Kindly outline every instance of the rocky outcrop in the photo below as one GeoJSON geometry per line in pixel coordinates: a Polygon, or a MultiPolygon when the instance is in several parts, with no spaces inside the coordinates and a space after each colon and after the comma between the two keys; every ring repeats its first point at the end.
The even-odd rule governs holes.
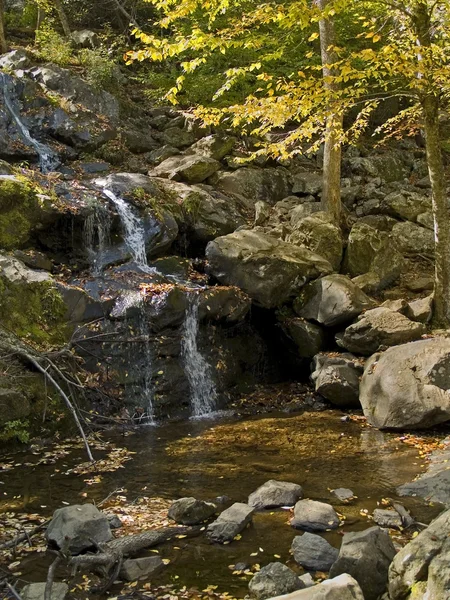
{"type": "Polygon", "coordinates": [[[269,480],[261,486],[248,497],[248,504],[257,510],[285,506],[293,506],[303,495],[302,487],[297,484],[281,481],[269,480]]]}
{"type": "Polygon", "coordinates": [[[284,564],[278,562],[274,562],[267,565],[254,575],[250,581],[249,586],[250,595],[258,600],[266,600],[275,596],[286,594],[290,593],[305,587],[296,574],[284,564]]]}
{"type": "MultiPolygon", "coordinates": [[[[316,212],[310,216],[295,220],[295,226],[292,233],[286,237],[286,241],[295,245],[304,247],[328,260],[334,269],[338,271],[342,260],[343,248],[343,243],[341,230],[332,222],[332,218],[324,212],[316,212]]],[[[299,205],[303,207],[306,205],[299,205]]]]}
{"type": "Polygon", "coordinates": [[[65,552],[69,551],[76,554],[93,547],[93,544],[97,544],[110,541],[112,536],[107,516],[102,513],[92,504],[86,504],[84,505],[75,505],[64,507],[55,511],[46,531],[46,537],[47,541],[65,552]]]}
{"type": "Polygon", "coordinates": [[[444,338],[435,338],[401,345],[375,355],[368,360],[360,385],[360,401],[369,423],[379,428],[390,429],[412,429],[428,427],[450,420],[450,403],[448,366],[450,359],[450,341],[444,338]]]}
{"type": "Polygon", "coordinates": [[[266,308],[273,308],[282,304],[295,294],[306,281],[332,271],[330,264],[324,259],[303,248],[282,242],[268,235],[247,230],[243,230],[224,237],[220,237],[209,243],[206,250],[210,273],[222,283],[228,285],[236,285],[242,289],[258,304],[266,308]]]}

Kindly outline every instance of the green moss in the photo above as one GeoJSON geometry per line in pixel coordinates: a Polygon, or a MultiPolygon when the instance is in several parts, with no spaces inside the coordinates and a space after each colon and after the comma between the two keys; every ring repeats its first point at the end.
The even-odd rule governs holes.
{"type": "Polygon", "coordinates": [[[36,223],[40,208],[40,201],[37,195],[37,190],[33,188],[30,182],[24,179],[18,177],[14,179],[0,179],[0,248],[9,249],[23,246],[29,238],[31,229],[36,223]]]}
{"type": "Polygon", "coordinates": [[[181,208],[178,202],[176,193],[159,186],[158,187],[160,194],[156,197],[149,193],[143,188],[135,188],[132,193],[133,200],[139,205],[144,208],[148,208],[159,218],[163,218],[163,211],[169,211],[175,219],[181,217],[181,208]]]}

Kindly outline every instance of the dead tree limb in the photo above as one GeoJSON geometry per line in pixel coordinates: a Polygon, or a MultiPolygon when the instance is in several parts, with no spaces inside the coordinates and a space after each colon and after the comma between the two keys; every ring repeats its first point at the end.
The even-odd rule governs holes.
{"type": "Polygon", "coordinates": [[[8,584],[10,583],[6,581],[5,583],[7,588],[16,600],[22,600],[21,596],[19,594],[11,584],[8,584]]]}
{"type": "Polygon", "coordinates": [[[13,548],[23,541],[31,540],[31,537],[35,535],[39,532],[47,527],[49,520],[48,520],[30,531],[21,534],[17,536],[12,540],[0,544],[0,550],[3,549],[13,548]]]}
{"type": "Polygon", "coordinates": [[[46,584],[44,594],[44,600],[52,600],[52,590],[56,569],[61,561],[61,555],[58,555],[50,566],[48,571],[46,584]]]}

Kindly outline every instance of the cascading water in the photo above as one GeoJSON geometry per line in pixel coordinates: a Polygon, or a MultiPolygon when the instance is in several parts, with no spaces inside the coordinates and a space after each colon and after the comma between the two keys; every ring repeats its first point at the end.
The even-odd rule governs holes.
{"type": "Polygon", "coordinates": [[[144,357],[145,361],[144,376],[144,385],[143,387],[144,399],[147,409],[147,423],[155,425],[153,398],[154,398],[154,388],[152,380],[153,360],[153,354],[150,342],[150,331],[149,324],[145,310],[144,304],[142,301],[138,324],[140,334],[144,344],[144,357]]]}
{"type": "Polygon", "coordinates": [[[145,230],[142,222],[134,213],[131,206],[125,200],[108,189],[104,187],[103,194],[111,200],[116,208],[125,232],[125,242],[129,249],[137,266],[143,271],[147,273],[154,273],[157,271],[149,267],[147,261],[145,239],[145,230]]]}
{"type": "Polygon", "coordinates": [[[199,307],[199,296],[195,293],[188,294],[188,306],[187,306],[182,335],[182,355],[189,384],[191,394],[192,416],[197,417],[206,416],[214,411],[216,407],[217,397],[216,387],[211,374],[211,367],[201,353],[198,347],[199,317],[198,313],[199,307]]]}
{"type": "Polygon", "coordinates": [[[40,168],[43,173],[47,173],[55,170],[60,164],[60,162],[56,154],[51,148],[32,137],[30,132],[21,119],[19,109],[15,109],[14,102],[8,83],[8,79],[5,73],[0,72],[0,82],[6,107],[13,118],[21,133],[26,142],[36,150],[40,160],[40,168]]]}
{"type": "Polygon", "coordinates": [[[83,229],[83,242],[93,267],[93,274],[96,276],[100,275],[102,270],[105,252],[110,242],[111,219],[108,210],[103,206],[99,204],[94,206],[92,211],[86,218],[83,229]]]}

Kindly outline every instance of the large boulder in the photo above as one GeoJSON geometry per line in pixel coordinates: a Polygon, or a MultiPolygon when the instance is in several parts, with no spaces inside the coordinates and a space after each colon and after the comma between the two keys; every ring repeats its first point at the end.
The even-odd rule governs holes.
{"type": "Polygon", "coordinates": [[[324,328],[317,324],[305,320],[290,314],[284,315],[284,309],[281,309],[277,317],[284,334],[295,344],[299,358],[311,358],[317,354],[325,347],[326,335],[324,328]]]}
{"type": "Polygon", "coordinates": [[[254,575],[249,584],[250,595],[258,600],[264,600],[279,595],[288,594],[297,590],[305,588],[305,586],[294,572],[282,563],[274,562],[267,565],[254,575]]]}
{"type": "Polygon", "coordinates": [[[336,335],[337,344],[349,351],[357,354],[368,355],[372,354],[384,346],[393,346],[420,339],[421,336],[427,331],[423,324],[411,321],[406,317],[400,313],[389,310],[388,308],[379,307],[374,309],[370,310],[359,316],[358,320],[347,328],[343,333],[336,335]]]}
{"type": "Polygon", "coordinates": [[[335,405],[340,406],[359,407],[359,386],[360,378],[363,372],[363,366],[359,360],[350,354],[333,355],[323,354],[317,354],[313,361],[311,379],[315,386],[315,391],[335,405]]]}
{"type": "Polygon", "coordinates": [[[406,344],[389,349],[382,353],[373,355],[368,361],[360,385],[360,399],[365,415],[370,423],[376,427],[387,429],[414,429],[434,426],[450,419],[450,340],[443,338],[434,338],[406,344]]]}
{"type": "Polygon", "coordinates": [[[414,222],[417,221],[418,216],[431,210],[431,198],[415,191],[407,190],[393,192],[385,196],[381,204],[380,213],[384,212],[394,217],[414,222]]]}
{"type": "Polygon", "coordinates": [[[64,551],[69,551],[74,554],[77,554],[94,546],[92,545],[110,541],[112,536],[107,516],[99,511],[93,504],[86,504],[84,505],[73,505],[61,508],[55,511],[46,531],[46,538],[49,543],[64,551]]]}
{"type": "Polygon", "coordinates": [[[235,137],[218,134],[212,134],[201,139],[191,146],[187,152],[203,156],[219,161],[223,159],[226,155],[230,153],[237,141],[235,137]]]}
{"type": "Polygon", "coordinates": [[[206,536],[213,541],[222,543],[232,541],[237,534],[238,534],[251,522],[254,508],[242,503],[234,503],[231,507],[222,512],[216,520],[208,526],[206,536]]]}
{"type": "Polygon", "coordinates": [[[334,578],[322,581],[319,585],[315,585],[306,589],[270,599],[272,600],[365,600],[359,585],[349,574],[344,574],[334,578]]]}
{"type": "MultiPolygon", "coordinates": [[[[44,600],[45,596],[46,582],[36,583],[27,584],[21,591],[20,597],[24,600],[44,600]]],[[[50,600],[65,600],[66,597],[69,591],[69,587],[66,583],[60,582],[54,582],[52,588],[50,600]]]]}
{"type": "Polygon", "coordinates": [[[292,186],[289,172],[285,169],[281,167],[264,169],[251,167],[244,167],[238,169],[233,172],[219,172],[217,179],[215,183],[217,189],[227,194],[235,194],[244,197],[248,202],[248,206],[251,207],[259,200],[263,200],[272,205],[286,197],[291,193],[292,186]]]}
{"type": "Polygon", "coordinates": [[[185,181],[189,183],[201,183],[219,169],[220,163],[214,159],[199,155],[194,154],[186,156],[173,156],[163,161],[159,165],[149,172],[149,176],[153,176],[167,178],[176,181],[185,181]]]}
{"type": "Polygon", "coordinates": [[[405,546],[400,551],[395,557],[389,569],[389,592],[391,600],[403,600],[407,599],[416,600],[445,600],[449,599],[450,581],[450,510],[447,510],[431,523],[428,528],[423,531],[405,546]]]}
{"type": "Polygon", "coordinates": [[[327,259],[333,267],[334,270],[338,270],[342,260],[343,248],[343,242],[340,228],[333,223],[331,218],[327,213],[321,212],[317,212],[296,222],[294,231],[287,237],[286,241],[293,244],[306,247],[313,252],[327,259]]]}
{"type": "Polygon", "coordinates": [[[428,229],[407,221],[395,225],[392,230],[392,237],[397,247],[403,254],[412,255],[419,255],[434,256],[435,243],[434,236],[434,232],[428,229]]]}
{"type": "Polygon", "coordinates": [[[216,511],[216,504],[198,500],[192,497],[187,497],[176,500],[170,507],[168,513],[169,518],[178,523],[186,525],[196,525],[208,519],[214,515],[216,511]]]}
{"type": "Polygon", "coordinates": [[[306,281],[328,273],[332,270],[331,265],[324,259],[304,248],[299,248],[262,233],[246,230],[242,230],[232,234],[218,238],[208,244],[206,251],[210,273],[225,285],[235,285],[241,288],[258,304],[266,308],[273,308],[286,302],[306,281]]]}
{"type": "Polygon", "coordinates": [[[274,508],[284,506],[292,506],[304,495],[300,485],[293,483],[281,481],[269,480],[258,488],[256,491],[249,495],[248,504],[256,509],[274,508]]]}
{"type": "Polygon", "coordinates": [[[345,275],[331,274],[305,286],[300,295],[294,302],[294,310],[300,317],[317,322],[326,326],[335,326],[350,322],[365,310],[372,308],[376,304],[366,294],[345,275]]]}
{"type": "Polygon", "coordinates": [[[310,195],[317,195],[322,191],[323,181],[323,174],[319,172],[307,171],[301,171],[299,170],[293,173],[293,187],[292,192],[293,194],[310,195]]]}
{"type": "Polygon", "coordinates": [[[396,553],[394,546],[387,532],[376,526],[360,532],[353,532],[344,534],[338,558],[331,568],[329,577],[335,577],[344,573],[351,575],[359,584],[363,592],[365,600],[377,600],[385,591],[388,580],[388,569],[396,553]]]}
{"type": "Polygon", "coordinates": [[[291,551],[297,563],[306,569],[314,571],[329,571],[331,567],[338,557],[339,551],[328,543],[326,540],[318,535],[306,532],[303,535],[294,537],[291,547],[291,551]]]}
{"type": "Polygon", "coordinates": [[[340,523],[338,515],[331,505],[313,500],[305,499],[297,502],[294,508],[294,515],[290,522],[292,527],[311,532],[316,531],[323,531],[338,528],[340,523]]]}

